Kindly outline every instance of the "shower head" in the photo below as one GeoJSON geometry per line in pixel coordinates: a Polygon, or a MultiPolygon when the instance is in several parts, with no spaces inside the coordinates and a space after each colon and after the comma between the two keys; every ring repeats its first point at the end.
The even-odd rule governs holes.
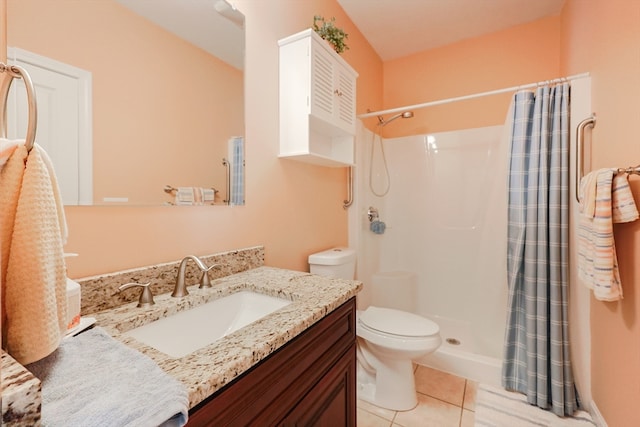
{"type": "Polygon", "coordinates": [[[396,119],[401,117],[404,118],[412,118],[415,114],[411,111],[405,111],[400,113],[393,116],[387,120],[383,120],[382,116],[378,116],[379,124],[377,125],[384,126],[396,119]]]}

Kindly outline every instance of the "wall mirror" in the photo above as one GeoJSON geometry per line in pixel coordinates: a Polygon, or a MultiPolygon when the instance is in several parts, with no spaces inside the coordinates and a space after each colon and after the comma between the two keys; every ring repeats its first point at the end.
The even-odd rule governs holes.
{"type": "MultiPolygon", "coordinates": [[[[7,0],[7,25],[8,62],[24,66],[32,76],[38,102],[38,123],[36,142],[46,149],[53,161],[66,205],[131,205],[208,204],[215,188],[215,204],[244,204],[244,16],[225,0],[7,0]],[[66,182],[73,188],[65,195],[66,182]]],[[[8,107],[8,136],[19,137],[26,131],[26,97],[23,84],[16,79],[12,85],[8,107]]]]}

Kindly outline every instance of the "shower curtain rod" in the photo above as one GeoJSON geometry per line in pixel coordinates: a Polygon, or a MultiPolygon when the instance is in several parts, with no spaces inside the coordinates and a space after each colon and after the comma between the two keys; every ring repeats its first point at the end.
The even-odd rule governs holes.
{"type": "Polygon", "coordinates": [[[438,100],[429,102],[373,112],[369,112],[365,114],[358,115],[357,118],[363,118],[376,117],[380,115],[402,112],[408,110],[424,108],[439,105],[488,96],[532,88],[547,84],[558,83],[591,76],[589,72],[583,73],[529,84],[515,86],[486,92],[438,100]]]}

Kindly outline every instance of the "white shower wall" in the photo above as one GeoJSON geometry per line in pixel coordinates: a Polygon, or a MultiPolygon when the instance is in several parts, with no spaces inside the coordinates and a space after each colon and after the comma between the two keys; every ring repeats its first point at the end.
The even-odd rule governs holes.
{"type": "MultiPolygon", "coordinates": [[[[379,271],[411,271],[418,275],[418,314],[434,318],[443,326],[443,337],[460,339],[466,351],[495,358],[501,358],[506,310],[506,143],[503,139],[503,125],[483,128],[383,140],[391,179],[390,191],[383,197],[374,196],[369,187],[370,150],[374,135],[363,127],[358,138],[356,180],[356,204],[352,209],[352,242],[356,242],[359,255],[358,278],[366,284],[359,302],[361,308],[370,304],[370,295],[367,288],[373,274],[379,271]],[[388,225],[384,234],[377,235],[368,230],[367,209],[370,205],[377,208],[381,219],[388,225]]],[[[383,192],[386,181],[376,134],[373,183],[377,193],[383,192]]]]}
{"type": "MultiPolygon", "coordinates": [[[[419,292],[418,313],[437,320],[444,338],[458,338],[462,343],[457,346],[444,343],[424,364],[498,386],[507,304],[506,263],[506,185],[508,162],[508,137],[501,126],[474,129],[390,139],[384,141],[391,178],[389,194],[377,198],[369,189],[370,150],[374,134],[359,123],[356,145],[356,165],[354,175],[354,202],[349,211],[349,242],[358,252],[357,278],[365,284],[358,298],[359,309],[371,304],[371,278],[375,272],[401,270],[415,272],[418,276],[419,292]],[[388,227],[383,236],[370,232],[366,214],[369,206],[376,207],[388,227]]],[[[591,78],[573,80],[571,91],[571,143],[570,190],[572,223],[570,227],[569,319],[573,371],[579,395],[586,408],[591,408],[590,311],[590,291],[577,281],[576,244],[577,204],[575,200],[575,131],[577,124],[591,114],[591,78]]],[[[375,151],[373,184],[377,192],[383,192],[386,182],[380,151],[375,151]]],[[[589,142],[585,146],[585,170],[590,171],[589,142]]],[[[406,118],[388,125],[399,126],[406,118]]]]}

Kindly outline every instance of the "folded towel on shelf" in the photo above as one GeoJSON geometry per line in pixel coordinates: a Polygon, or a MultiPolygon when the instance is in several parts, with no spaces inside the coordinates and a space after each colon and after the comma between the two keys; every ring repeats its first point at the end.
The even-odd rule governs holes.
{"type": "Polygon", "coordinates": [[[0,236],[2,261],[0,275],[2,282],[2,309],[3,341],[9,354],[22,364],[31,363],[47,356],[57,348],[66,331],[67,318],[66,311],[66,274],[63,253],[63,242],[66,237],[66,223],[64,213],[51,163],[44,150],[37,143],[29,153],[23,144],[19,144],[0,172],[0,236]]]}
{"type": "Polygon", "coordinates": [[[95,327],[63,342],[55,352],[46,358],[26,367],[42,382],[42,417],[43,425],[54,427],[59,426],[98,426],[107,427],[176,425],[183,426],[187,423],[189,402],[187,391],[182,383],[168,375],[149,358],[109,336],[102,328],[95,327]]]}
{"type": "Polygon", "coordinates": [[[585,176],[580,184],[585,191],[581,195],[585,198],[593,197],[593,215],[589,214],[590,201],[583,202],[584,208],[578,226],[578,275],[585,285],[593,290],[595,299],[605,301],[615,301],[624,298],[618,268],[613,229],[613,223],[633,221],[638,218],[638,214],[633,197],[629,187],[626,174],[615,175],[615,169],[600,169],[585,176]],[[594,194],[590,194],[592,186],[594,194]],[[590,183],[595,181],[595,186],[590,183]]]}

